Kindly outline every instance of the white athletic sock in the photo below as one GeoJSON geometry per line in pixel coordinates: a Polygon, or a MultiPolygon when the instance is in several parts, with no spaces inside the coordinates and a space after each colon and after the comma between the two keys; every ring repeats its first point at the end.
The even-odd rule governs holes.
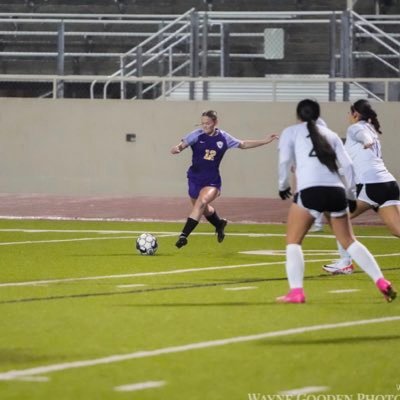
{"type": "Polygon", "coordinates": [[[304,269],[304,261],[302,249],[300,245],[296,244],[288,244],[286,247],[286,270],[289,286],[291,289],[303,287],[304,269]]]}
{"type": "Polygon", "coordinates": [[[364,245],[358,241],[354,241],[347,249],[348,252],[354,260],[359,266],[366,273],[372,278],[374,282],[383,277],[383,275],[374,257],[364,245]]]}
{"type": "Polygon", "coordinates": [[[351,263],[351,256],[341,245],[337,240],[338,251],[339,251],[340,258],[345,260],[351,263]]]}

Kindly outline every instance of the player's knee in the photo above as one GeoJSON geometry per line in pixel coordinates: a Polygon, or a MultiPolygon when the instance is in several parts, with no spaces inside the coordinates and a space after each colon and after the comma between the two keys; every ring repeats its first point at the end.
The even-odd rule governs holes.
{"type": "Polygon", "coordinates": [[[205,210],[208,204],[208,202],[205,198],[199,197],[196,202],[199,209],[204,210],[205,210]]]}

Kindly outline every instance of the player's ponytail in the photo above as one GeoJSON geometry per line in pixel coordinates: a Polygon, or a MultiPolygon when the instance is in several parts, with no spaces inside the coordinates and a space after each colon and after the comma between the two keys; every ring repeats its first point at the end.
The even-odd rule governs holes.
{"type": "Polygon", "coordinates": [[[297,106],[297,115],[298,119],[304,122],[307,122],[307,128],[310,134],[310,138],[312,142],[315,153],[320,162],[326,166],[331,172],[338,172],[337,157],[335,152],[326,138],[319,131],[316,122],[320,115],[320,106],[315,100],[306,99],[299,102],[297,106]]]}
{"type": "Polygon", "coordinates": [[[371,105],[368,101],[364,99],[361,99],[357,101],[351,106],[351,111],[352,113],[357,112],[359,115],[359,119],[367,122],[373,125],[375,130],[380,134],[382,134],[382,131],[380,129],[380,124],[377,117],[377,113],[372,109],[371,105]]]}

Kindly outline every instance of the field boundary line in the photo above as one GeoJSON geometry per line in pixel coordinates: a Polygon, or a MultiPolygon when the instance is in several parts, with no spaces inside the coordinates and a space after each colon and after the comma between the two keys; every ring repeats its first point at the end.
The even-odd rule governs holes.
{"type": "Polygon", "coordinates": [[[55,372],[120,362],[129,360],[146,358],[210,348],[254,341],[266,339],[293,335],[325,330],[351,327],[381,323],[400,321],[400,316],[388,317],[324,324],[294,328],[283,330],[269,332],[265,332],[256,334],[219,339],[161,348],[153,350],[143,350],[125,354],[118,354],[89,360],[73,361],[18,370],[13,370],[0,373],[0,381],[13,380],[25,377],[50,373],[55,372]]]}
{"type": "MultiPolygon", "coordinates": [[[[184,269],[171,270],[165,271],[143,272],[129,274],[107,275],[92,276],[86,277],[66,278],[42,280],[0,283],[0,288],[5,287],[33,286],[37,285],[59,283],[86,281],[96,280],[117,279],[141,277],[164,275],[171,275],[185,273],[204,272],[216,270],[223,270],[254,267],[285,264],[285,260],[281,261],[276,261],[255,263],[208,267],[203,267],[184,269]]],[[[322,263],[331,261],[333,259],[332,258],[316,259],[305,259],[305,263],[315,263],[319,262],[322,263]]],[[[373,255],[375,258],[384,257],[400,256],[400,253],[392,253],[388,254],[373,255]]],[[[280,256],[285,256],[282,253],[280,256]]],[[[274,255],[279,256],[279,254],[274,255]]]]}
{"type": "Polygon", "coordinates": [[[5,242],[0,242],[0,246],[22,245],[29,244],[35,244],[52,243],[75,242],[81,241],[104,240],[134,239],[137,237],[131,236],[118,236],[106,237],[102,236],[104,237],[94,237],[90,238],[90,237],[81,238],[59,239],[38,240],[30,241],[5,242]]]}
{"type": "Polygon", "coordinates": [[[94,280],[113,279],[140,277],[163,275],[170,275],[183,273],[200,272],[215,270],[220,270],[242,268],[273,265],[286,263],[284,260],[279,262],[267,262],[244,264],[221,266],[192,268],[188,269],[181,269],[165,271],[149,272],[142,272],[130,274],[108,275],[86,277],[74,278],[67,278],[43,280],[19,282],[0,283],[0,287],[27,286],[41,284],[46,284],[67,282],[84,281],[94,280]]]}
{"type": "MultiPolygon", "coordinates": [[[[5,228],[0,230],[0,232],[9,233],[17,232],[26,233],[87,233],[110,234],[133,234],[137,235],[143,233],[143,230],[107,230],[101,229],[97,230],[91,229],[39,229],[26,228],[28,229],[20,228],[5,228]]],[[[257,233],[233,232],[231,233],[227,233],[228,236],[269,237],[284,237],[286,233],[257,233]]],[[[390,235],[357,235],[357,238],[366,239],[397,239],[397,237],[390,235]]],[[[331,239],[336,237],[332,234],[308,233],[307,237],[326,239],[331,239]]],[[[180,231],[151,231],[155,235],[159,235],[168,236],[179,235],[180,231]]],[[[199,236],[205,236],[214,235],[214,232],[193,232],[192,235],[199,236]]],[[[12,243],[21,243],[19,242],[9,242],[12,243]]]]}
{"type": "Polygon", "coordinates": [[[130,392],[148,389],[157,388],[164,386],[167,383],[164,381],[148,381],[144,382],[131,384],[128,384],[114,387],[114,390],[117,391],[126,392],[130,392]]]}
{"type": "MultiPolygon", "coordinates": [[[[0,287],[6,287],[27,286],[45,284],[68,282],[113,279],[117,279],[152,276],[163,275],[171,275],[184,273],[201,272],[206,272],[214,270],[222,270],[253,267],[285,264],[285,260],[281,261],[276,261],[256,263],[208,267],[202,267],[194,268],[152,272],[142,272],[130,274],[108,275],[73,278],[67,278],[43,280],[19,282],[0,283],[0,287]]],[[[316,260],[306,260],[306,262],[326,262],[332,259],[318,259],[316,260]]]]}

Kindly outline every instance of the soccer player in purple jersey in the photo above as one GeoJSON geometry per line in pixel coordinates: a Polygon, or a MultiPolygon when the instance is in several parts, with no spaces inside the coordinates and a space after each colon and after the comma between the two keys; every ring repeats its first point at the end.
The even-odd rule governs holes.
{"type": "Polygon", "coordinates": [[[220,218],[217,214],[215,209],[209,204],[213,201],[220,195],[221,187],[221,178],[219,170],[219,166],[226,151],[231,148],[249,149],[268,144],[279,137],[273,133],[264,139],[256,140],[239,140],[217,127],[218,120],[216,111],[210,110],[202,113],[201,118],[201,128],[187,134],[178,145],[172,147],[171,154],[179,154],[181,151],[190,146],[192,149],[192,164],[187,172],[189,190],[188,191],[193,207],[191,212],[176,243],[176,247],[181,248],[187,244],[187,238],[197,225],[202,215],[215,227],[218,241],[220,244],[224,239],[225,235],[224,230],[227,224],[227,220],[220,218]]]}

